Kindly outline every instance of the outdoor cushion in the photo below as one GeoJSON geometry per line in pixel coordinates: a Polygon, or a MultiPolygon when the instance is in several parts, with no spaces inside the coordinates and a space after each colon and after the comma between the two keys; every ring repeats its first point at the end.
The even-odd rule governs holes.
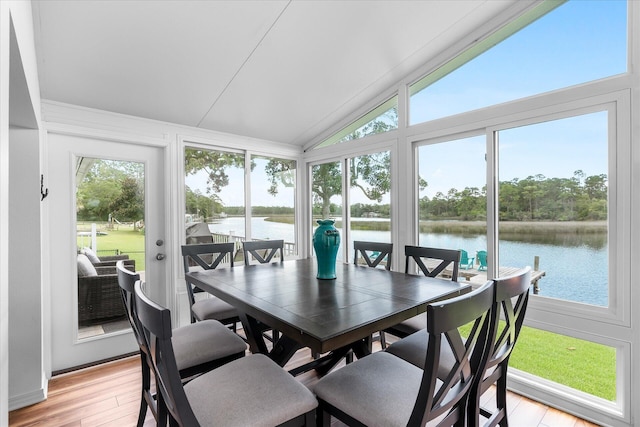
{"type": "Polygon", "coordinates": [[[81,253],[85,255],[90,261],[92,263],[99,263],[100,261],[99,257],[97,255],[92,249],[88,247],[84,247],[81,251],[81,253]]]}
{"type": "Polygon", "coordinates": [[[78,277],[97,276],[97,272],[95,268],[87,256],[83,254],[78,254],[77,259],[77,271],[78,277]]]}

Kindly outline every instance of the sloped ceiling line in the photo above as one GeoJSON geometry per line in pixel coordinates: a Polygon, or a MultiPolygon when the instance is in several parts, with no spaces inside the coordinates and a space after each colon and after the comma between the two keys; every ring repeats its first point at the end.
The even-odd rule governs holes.
{"type": "Polygon", "coordinates": [[[256,51],[262,44],[264,40],[275,26],[283,15],[293,0],[289,0],[260,39],[255,46],[240,65],[236,71],[216,98],[205,113],[197,123],[196,127],[201,127],[203,122],[209,114],[214,107],[218,101],[225,93],[229,87],[234,81],[236,77],[242,70],[247,63],[251,58],[256,51]]]}

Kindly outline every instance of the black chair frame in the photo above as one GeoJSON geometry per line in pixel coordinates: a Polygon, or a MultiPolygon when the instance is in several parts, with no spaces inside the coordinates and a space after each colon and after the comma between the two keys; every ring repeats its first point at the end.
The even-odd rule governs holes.
{"type": "Polygon", "coordinates": [[[279,253],[280,257],[280,261],[284,261],[284,240],[257,240],[255,241],[243,241],[244,261],[245,265],[250,265],[250,255],[260,263],[263,264],[271,262],[275,255],[279,253]]]}
{"type": "Polygon", "coordinates": [[[365,261],[368,267],[377,267],[386,257],[387,259],[385,266],[386,271],[391,269],[391,257],[393,250],[393,244],[391,243],[370,242],[362,241],[354,241],[354,264],[358,265],[358,261],[359,255],[365,261]],[[377,256],[372,259],[368,252],[377,252],[377,256]]]}
{"type": "MultiPolygon", "coordinates": [[[[215,269],[227,256],[230,263],[230,267],[234,267],[234,259],[235,243],[230,242],[228,243],[212,243],[185,245],[181,246],[181,252],[183,257],[184,271],[186,275],[190,270],[190,264],[193,263],[201,267],[205,270],[215,269]]],[[[195,294],[200,293],[205,291],[190,283],[185,276],[188,300],[189,298],[191,323],[196,323],[197,319],[191,308],[195,303],[195,294]]],[[[231,325],[233,331],[236,332],[236,325],[240,320],[238,316],[234,316],[226,319],[217,319],[222,323],[226,325],[231,325]]]]}
{"type": "Polygon", "coordinates": [[[461,254],[459,250],[444,249],[415,246],[406,245],[405,248],[406,263],[405,261],[405,273],[410,273],[410,261],[413,260],[418,266],[425,276],[430,277],[435,277],[444,272],[447,267],[451,264],[451,280],[457,281],[461,254]],[[424,263],[423,259],[435,259],[441,261],[437,265],[431,268],[424,263]]]}

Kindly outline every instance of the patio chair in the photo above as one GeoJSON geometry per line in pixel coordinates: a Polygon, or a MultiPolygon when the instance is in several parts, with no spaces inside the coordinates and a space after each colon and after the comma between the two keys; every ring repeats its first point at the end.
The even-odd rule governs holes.
{"type": "MultiPolygon", "coordinates": [[[[196,301],[195,294],[205,292],[188,281],[185,276],[188,298],[190,306],[190,311],[191,323],[209,319],[217,320],[226,325],[231,325],[234,332],[236,331],[236,324],[240,321],[237,310],[231,305],[214,296],[196,301]]],[[[223,260],[228,259],[230,268],[234,266],[233,256],[235,245],[232,241],[231,243],[212,243],[185,245],[181,246],[185,275],[189,272],[192,266],[199,267],[205,270],[215,269],[223,260]]]]}
{"type": "MultiPolygon", "coordinates": [[[[84,325],[115,320],[122,318],[126,315],[125,309],[121,301],[116,270],[115,266],[111,267],[95,267],[85,254],[77,254],[78,305],[78,319],[79,323],[84,325]]],[[[134,268],[130,264],[126,268],[134,268]]]]}
{"type": "Polygon", "coordinates": [[[98,257],[94,250],[88,247],[84,247],[78,252],[85,255],[91,262],[95,267],[115,267],[117,261],[124,260],[126,265],[131,266],[130,270],[135,271],[135,260],[129,258],[129,255],[125,254],[113,255],[103,255],[98,257]]]}
{"type": "MultiPolygon", "coordinates": [[[[451,269],[448,275],[452,281],[457,281],[460,256],[460,251],[456,250],[411,246],[405,246],[405,252],[406,256],[405,273],[410,274],[410,261],[413,260],[427,277],[436,277],[445,272],[446,268],[450,267],[451,269]]],[[[390,328],[385,329],[384,333],[389,333],[398,337],[403,338],[425,328],[426,318],[426,313],[422,313],[390,328]]]]}
{"type": "MultiPolygon", "coordinates": [[[[181,379],[185,381],[196,375],[207,372],[233,360],[244,357],[246,350],[246,344],[240,337],[218,322],[211,319],[193,324],[189,324],[172,331],[172,344],[174,348],[176,363],[181,379]]],[[[123,261],[118,261],[116,266],[121,296],[135,337],[140,349],[142,382],[141,387],[141,398],[137,426],[143,427],[148,406],[159,425],[163,425],[162,420],[166,421],[166,412],[163,408],[159,408],[156,394],[151,391],[151,374],[153,367],[149,349],[141,334],[142,328],[137,317],[134,288],[135,282],[140,280],[139,274],[127,270],[123,261]]]]}
{"type": "Polygon", "coordinates": [[[477,251],[476,256],[479,265],[477,269],[477,270],[482,271],[486,271],[487,269],[487,251],[483,250],[479,250],[481,251],[477,251]]]}
{"type": "MultiPolygon", "coordinates": [[[[502,317],[502,321],[496,324],[496,331],[486,367],[486,372],[476,388],[471,391],[468,406],[468,426],[478,426],[481,416],[488,418],[484,426],[507,425],[507,390],[506,385],[508,364],[511,353],[516,344],[524,319],[528,303],[531,272],[531,267],[526,268],[511,276],[495,279],[495,294],[494,309],[496,313],[496,323],[502,317]],[[480,398],[494,383],[496,387],[495,399],[496,408],[493,412],[480,406],[480,398]]],[[[427,350],[426,342],[428,331],[422,330],[389,346],[386,351],[411,363],[420,368],[424,367],[427,350]]],[[[438,377],[444,380],[454,362],[453,354],[445,349],[441,353],[440,367],[438,377]]]]}
{"type": "Polygon", "coordinates": [[[494,283],[490,281],[481,287],[464,295],[427,306],[427,352],[422,369],[387,352],[377,352],[328,374],[317,382],[314,391],[319,401],[317,413],[318,425],[329,426],[331,415],[348,425],[420,426],[438,418],[437,426],[465,425],[468,396],[483,375],[490,346],[485,345],[495,335],[494,283]],[[442,347],[448,348],[456,355],[454,363],[443,382],[438,377],[442,347]],[[459,328],[471,323],[471,329],[467,340],[463,342],[460,337],[459,328]]]}
{"type": "Polygon", "coordinates": [[[157,381],[156,386],[170,417],[170,425],[191,426],[235,425],[239,426],[260,425],[302,425],[315,426],[314,412],[318,402],[307,388],[265,355],[253,354],[230,362],[198,377],[183,385],[178,370],[172,338],[171,313],[151,300],[143,293],[141,282],[137,281],[134,288],[136,308],[145,347],[151,350],[149,354],[157,381]]]}
{"type": "Polygon", "coordinates": [[[473,268],[475,259],[474,257],[469,258],[468,255],[467,251],[463,250],[464,249],[459,249],[461,256],[459,264],[459,268],[461,269],[465,269],[465,270],[473,268]]]}
{"type": "Polygon", "coordinates": [[[258,240],[254,241],[242,241],[243,246],[244,260],[245,265],[250,265],[251,257],[262,264],[269,263],[279,253],[280,262],[284,260],[283,248],[284,246],[284,240],[258,240]]]}

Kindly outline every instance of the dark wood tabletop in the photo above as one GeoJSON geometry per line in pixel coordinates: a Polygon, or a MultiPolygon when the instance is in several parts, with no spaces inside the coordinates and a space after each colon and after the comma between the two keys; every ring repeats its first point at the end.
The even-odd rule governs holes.
{"type": "Polygon", "coordinates": [[[427,304],[468,292],[471,286],[448,280],[408,274],[348,264],[338,263],[336,270],[337,278],[333,280],[316,279],[316,265],[314,259],[301,259],[277,263],[218,269],[187,273],[188,279],[197,286],[235,306],[241,313],[244,329],[249,331],[249,343],[253,352],[271,353],[272,358],[283,365],[299,347],[309,347],[314,353],[324,353],[347,347],[370,336],[375,333],[425,311],[427,304]],[[256,321],[270,326],[283,334],[280,347],[268,352],[259,337],[256,321]]]}

